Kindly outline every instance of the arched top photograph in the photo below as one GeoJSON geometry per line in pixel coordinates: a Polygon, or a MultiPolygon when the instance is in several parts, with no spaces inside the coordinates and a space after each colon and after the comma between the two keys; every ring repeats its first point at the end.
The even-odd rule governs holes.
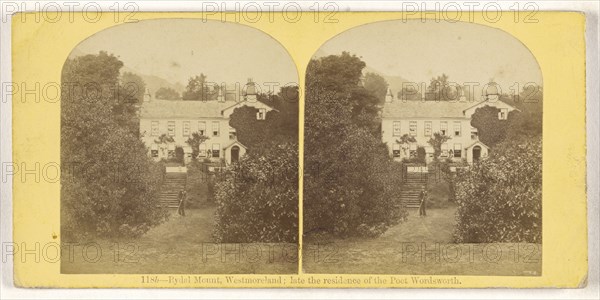
{"type": "Polygon", "coordinates": [[[303,266],[307,273],[425,274],[500,275],[541,276],[541,259],[534,264],[518,264],[504,270],[492,269],[484,263],[476,263],[467,268],[451,263],[406,263],[405,258],[381,253],[394,253],[398,245],[418,241],[422,244],[461,247],[470,244],[500,243],[504,248],[515,242],[526,244],[534,249],[541,249],[542,165],[542,71],[532,52],[516,38],[505,31],[488,26],[462,22],[453,23],[416,20],[393,20],[375,22],[348,29],[327,40],[315,53],[307,66],[304,135],[304,241],[308,247],[328,242],[353,251],[340,256],[340,261],[353,261],[352,265],[309,261],[303,266]],[[504,178],[524,178],[516,181],[504,178]]]}
{"type": "Polygon", "coordinates": [[[61,186],[61,235],[66,242],[94,236],[104,241],[125,240],[146,245],[140,254],[144,263],[126,266],[113,261],[103,261],[92,266],[81,260],[63,261],[60,268],[65,273],[202,273],[225,274],[249,272],[268,274],[297,272],[297,264],[284,260],[223,263],[215,260],[200,263],[196,252],[203,243],[247,243],[259,247],[266,242],[281,248],[295,247],[298,240],[298,110],[299,100],[298,73],[293,59],[281,44],[263,31],[241,24],[195,19],[173,19],[146,20],[114,26],[96,33],[78,44],[66,59],[62,71],[62,83],[71,88],[61,96],[61,161],[66,162],[76,161],[91,172],[72,174],[61,186]],[[269,179],[282,177],[290,179],[271,190],[265,191],[269,179]],[[151,258],[157,255],[168,258],[157,261],[151,258]]]}

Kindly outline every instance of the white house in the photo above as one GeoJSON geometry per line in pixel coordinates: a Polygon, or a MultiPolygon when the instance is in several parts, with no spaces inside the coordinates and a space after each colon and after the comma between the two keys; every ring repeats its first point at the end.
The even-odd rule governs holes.
{"type": "Polygon", "coordinates": [[[442,145],[440,158],[450,158],[455,161],[466,160],[469,164],[488,155],[489,147],[478,140],[477,129],[471,126],[471,118],[476,109],[487,105],[499,108],[500,112],[497,118],[506,119],[509,112],[517,108],[499,100],[499,94],[488,94],[483,101],[477,102],[469,101],[463,96],[457,101],[394,100],[392,92],[388,91],[381,115],[382,121],[382,141],[387,144],[391,156],[398,161],[404,158],[416,157],[418,147],[425,147],[428,161],[433,159],[434,148],[427,143],[434,133],[438,132],[451,138],[442,145]],[[401,143],[400,138],[406,134],[414,138],[417,142],[409,143],[401,143]]]}
{"type": "Polygon", "coordinates": [[[247,148],[237,140],[235,129],[229,126],[229,117],[237,107],[249,106],[257,109],[257,119],[262,120],[266,119],[266,113],[275,109],[257,100],[255,85],[249,81],[245,95],[239,99],[226,101],[224,96],[220,92],[217,100],[205,101],[163,100],[153,100],[148,96],[142,104],[140,110],[140,131],[143,141],[148,148],[148,155],[156,160],[175,157],[176,147],[182,147],[187,162],[191,159],[192,148],[185,142],[196,132],[209,138],[199,145],[198,159],[208,158],[213,161],[219,161],[223,159],[229,164],[236,161],[246,153],[247,148]],[[160,138],[163,134],[171,138],[172,142],[161,141],[160,138]]]}

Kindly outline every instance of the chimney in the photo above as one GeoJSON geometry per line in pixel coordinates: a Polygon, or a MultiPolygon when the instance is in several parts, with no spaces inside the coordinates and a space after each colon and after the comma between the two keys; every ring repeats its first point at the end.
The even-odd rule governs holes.
{"type": "Polygon", "coordinates": [[[224,85],[220,87],[219,88],[217,100],[220,102],[225,102],[225,96],[223,94],[223,89],[225,89],[225,85],[224,85]]]}
{"type": "Polygon", "coordinates": [[[388,90],[385,97],[385,102],[388,103],[392,102],[394,98],[393,94],[391,90],[391,89],[388,88],[388,90]]]}
{"type": "Polygon", "coordinates": [[[249,102],[256,102],[257,100],[257,96],[255,83],[253,82],[251,78],[249,78],[246,87],[245,100],[249,102]]]}

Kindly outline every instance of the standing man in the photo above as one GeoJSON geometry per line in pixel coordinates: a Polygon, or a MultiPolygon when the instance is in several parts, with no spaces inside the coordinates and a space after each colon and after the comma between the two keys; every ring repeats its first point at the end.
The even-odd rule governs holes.
{"type": "Polygon", "coordinates": [[[426,187],[422,187],[420,194],[420,201],[419,212],[419,216],[421,216],[425,217],[426,215],[426,204],[427,192],[425,188],[426,187]]]}
{"type": "Polygon", "coordinates": [[[180,199],[178,209],[178,214],[181,216],[185,216],[185,205],[187,194],[185,190],[184,190],[180,192],[180,199]]]}

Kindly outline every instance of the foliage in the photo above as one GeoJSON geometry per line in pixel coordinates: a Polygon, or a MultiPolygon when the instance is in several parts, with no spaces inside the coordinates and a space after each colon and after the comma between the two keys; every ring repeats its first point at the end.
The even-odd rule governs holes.
{"type": "Polygon", "coordinates": [[[450,138],[449,136],[441,134],[440,132],[435,132],[432,137],[428,140],[428,144],[432,146],[434,150],[434,158],[436,161],[439,157],[441,153],[441,148],[442,144],[446,143],[450,138]]]}
{"type": "Polygon", "coordinates": [[[163,134],[161,135],[155,139],[155,143],[160,144],[166,144],[174,142],[174,141],[173,137],[166,134],[163,134]]]}
{"type": "Polygon", "coordinates": [[[199,153],[199,146],[205,141],[209,139],[209,137],[202,135],[198,132],[194,132],[186,141],[186,142],[192,149],[192,157],[193,159],[197,158],[197,157],[199,153]]]}
{"type": "Polygon", "coordinates": [[[250,148],[254,148],[259,147],[262,142],[268,140],[269,135],[268,133],[272,128],[271,124],[273,120],[273,116],[278,113],[274,111],[267,112],[265,120],[258,120],[256,116],[258,109],[250,106],[243,106],[235,109],[230,116],[229,125],[236,129],[237,138],[239,142],[250,148]]]}
{"type": "Polygon", "coordinates": [[[203,101],[214,100],[217,98],[218,90],[218,86],[209,86],[207,80],[207,76],[202,73],[200,75],[189,78],[188,83],[185,90],[182,95],[182,100],[188,100],[203,101]]]}
{"type": "Polygon", "coordinates": [[[296,242],[298,233],[298,145],[293,142],[274,146],[270,150],[260,154],[250,153],[235,164],[224,174],[223,179],[216,183],[215,196],[217,207],[214,235],[218,242],[296,242]]]}
{"type": "Polygon", "coordinates": [[[259,100],[277,110],[268,111],[264,120],[259,120],[255,117],[258,111],[255,107],[243,106],[235,109],[230,118],[229,125],[236,129],[237,139],[252,151],[257,152],[263,151],[275,144],[279,144],[289,142],[294,142],[298,140],[298,88],[295,86],[288,86],[280,89],[280,92],[276,95],[267,95],[263,94],[259,95],[259,100]]]}
{"type": "MultiPolygon", "coordinates": [[[[480,141],[490,147],[493,147],[505,139],[508,124],[507,120],[499,120],[498,115],[501,110],[495,107],[486,105],[486,106],[476,109],[474,114],[472,115],[471,126],[477,128],[480,141]]],[[[513,110],[509,115],[516,114],[513,110]]]]}
{"type": "Polygon", "coordinates": [[[426,156],[427,156],[425,148],[421,146],[420,146],[418,147],[417,148],[417,158],[418,162],[423,163],[427,162],[426,161],[426,156]]]}
{"type": "Polygon", "coordinates": [[[182,164],[184,163],[184,157],[185,155],[184,150],[182,147],[178,146],[175,149],[175,161],[182,164]]]}
{"type": "Polygon", "coordinates": [[[542,236],[541,228],[542,224],[542,147],[541,138],[510,140],[504,142],[492,153],[488,159],[482,160],[457,176],[456,191],[456,199],[458,206],[455,236],[456,241],[465,243],[520,242],[540,243],[542,236]]]}
{"type": "Polygon", "coordinates": [[[148,158],[146,149],[138,134],[127,124],[139,122],[135,115],[114,107],[125,107],[120,96],[110,92],[115,86],[119,86],[119,71],[123,64],[114,56],[101,51],[98,55],[86,55],[67,60],[62,71],[62,83],[80,86],[96,86],[97,92],[92,95],[80,89],[71,89],[63,94],[61,101],[61,164],[71,166],[61,181],[61,232],[66,239],[85,237],[139,236],[166,218],[166,212],[157,207],[158,202],[158,187],[161,183],[163,171],[160,165],[153,162],[148,158]]]}
{"type": "Polygon", "coordinates": [[[388,88],[388,84],[382,76],[375,73],[367,72],[364,77],[363,83],[364,89],[376,97],[380,104],[384,103],[388,88]]]}
{"type": "Polygon", "coordinates": [[[458,86],[450,84],[448,75],[442,73],[442,75],[432,78],[425,94],[425,100],[449,101],[458,100],[458,86]]]}
{"type": "Polygon", "coordinates": [[[418,146],[416,150],[416,156],[412,157],[406,157],[402,159],[402,162],[405,163],[426,164],[426,156],[427,156],[425,148],[421,146],[418,146]]]}
{"type": "Polygon", "coordinates": [[[180,93],[173,89],[174,88],[165,87],[161,87],[156,91],[155,96],[156,99],[167,100],[176,100],[181,98],[180,93]]]}
{"type": "Polygon", "coordinates": [[[332,55],[315,60],[311,60],[307,68],[307,74],[311,74],[312,81],[310,84],[312,90],[336,94],[347,103],[348,108],[350,108],[352,118],[355,123],[360,126],[369,128],[373,133],[380,133],[379,127],[380,121],[378,116],[380,101],[376,95],[366,89],[361,85],[362,77],[362,71],[366,64],[359,57],[343,51],[341,55],[332,55]]]}
{"type": "Polygon", "coordinates": [[[146,89],[146,85],[142,78],[134,73],[128,72],[124,72],[121,78],[121,85],[125,93],[125,97],[127,97],[132,100],[133,103],[140,103],[144,100],[144,96],[146,89]]]}
{"type": "Polygon", "coordinates": [[[376,236],[385,232],[387,228],[400,222],[406,215],[406,211],[397,205],[397,200],[401,178],[400,164],[393,162],[388,153],[387,148],[371,125],[377,122],[377,97],[360,86],[362,70],[366,65],[357,57],[345,52],[338,56],[333,55],[310,61],[307,70],[306,110],[305,117],[304,228],[306,233],[326,232],[342,236],[376,236]]]}

